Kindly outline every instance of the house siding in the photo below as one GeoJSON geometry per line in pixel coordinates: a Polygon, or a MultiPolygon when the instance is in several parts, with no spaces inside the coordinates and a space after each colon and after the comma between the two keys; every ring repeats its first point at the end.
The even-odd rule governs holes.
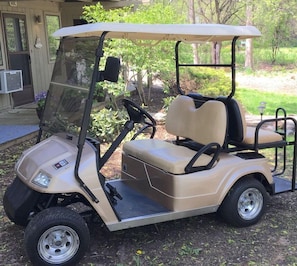
{"type": "MultiPolygon", "coordinates": [[[[46,13],[60,15],[60,8],[58,3],[38,1],[28,1],[24,2],[18,1],[16,6],[10,6],[9,2],[0,2],[1,30],[1,47],[3,59],[3,64],[0,69],[8,69],[8,64],[6,56],[6,50],[4,38],[3,19],[3,14],[7,13],[16,14],[21,14],[26,16],[27,31],[28,37],[28,42],[31,61],[32,77],[33,86],[35,95],[39,92],[47,90],[50,82],[53,66],[54,63],[49,61],[48,54],[47,39],[46,32],[45,17],[46,13]],[[35,41],[37,37],[41,40],[42,47],[38,49],[34,47],[35,41]],[[35,16],[37,15],[41,16],[41,24],[35,23],[35,16]]],[[[0,94],[0,110],[10,108],[14,105],[10,94],[0,94]]]]}
{"type": "MultiPolygon", "coordinates": [[[[51,1],[44,0],[42,1],[24,1],[0,2],[0,26],[1,30],[0,35],[0,42],[3,60],[3,65],[0,65],[0,69],[8,69],[7,54],[4,37],[3,14],[8,13],[25,15],[26,17],[27,30],[30,53],[32,76],[33,89],[35,95],[42,91],[46,91],[48,89],[51,78],[54,62],[49,60],[45,15],[59,15],[61,26],[68,26],[73,25],[73,19],[80,19],[84,5],[92,3],[77,2],[65,3],[57,0],[51,1]],[[40,38],[42,47],[38,49],[34,46],[35,44],[36,38],[40,38]],[[40,16],[42,21],[39,24],[35,22],[35,16],[40,16]],[[16,2],[16,7],[11,5],[16,2]]],[[[116,8],[133,5],[136,6],[142,1],[134,0],[127,0],[125,1],[107,1],[101,2],[105,9],[116,8]]],[[[0,110],[5,109],[12,108],[14,105],[11,94],[0,94],[0,110]]]]}

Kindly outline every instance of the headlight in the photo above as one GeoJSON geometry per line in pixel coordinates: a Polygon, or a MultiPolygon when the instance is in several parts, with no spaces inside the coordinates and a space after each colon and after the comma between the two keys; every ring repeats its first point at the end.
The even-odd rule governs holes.
{"type": "Polygon", "coordinates": [[[33,178],[32,183],[33,183],[39,186],[44,188],[48,188],[49,184],[51,180],[51,177],[50,177],[44,173],[40,172],[39,172],[36,177],[33,178]]]}

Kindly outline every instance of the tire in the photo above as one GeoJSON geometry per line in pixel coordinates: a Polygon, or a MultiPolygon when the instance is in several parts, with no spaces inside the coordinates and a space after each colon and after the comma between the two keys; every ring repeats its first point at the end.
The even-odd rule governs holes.
{"type": "Polygon", "coordinates": [[[218,212],[221,217],[228,223],[234,226],[241,227],[245,227],[250,226],[257,223],[261,218],[265,212],[268,198],[267,193],[263,185],[257,180],[253,178],[246,178],[241,180],[240,180],[232,187],[219,208],[218,212]]]}
{"type": "Polygon", "coordinates": [[[65,265],[75,265],[83,256],[86,250],[88,249],[90,240],[90,235],[88,227],[83,218],[77,213],[65,207],[54,207],[52,208],[46,209],[36,215],[29,223],[25,231],[25,245],[26,251],[33,265],[65,265]]]}

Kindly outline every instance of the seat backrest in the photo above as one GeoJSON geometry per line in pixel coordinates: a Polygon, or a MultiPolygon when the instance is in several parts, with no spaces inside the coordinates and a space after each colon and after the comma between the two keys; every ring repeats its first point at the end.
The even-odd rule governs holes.
{"type": "Polygon", "coordinates": [[[228,126],[227,131],[228,139],[234,141],[238,142],[242,142],[246,135],[246,127],[247,127],[243,109],[241,105],[233,98],[230,99],[222,96],[217,98],[217,100],[223,102],[225,105],[227,110],[228,118],[228,126]]]}
{"type": "Polygon", "coordinates": [[[193,99],[187,96],[180,95],[169,105],[166,121],[166,130],[171,134],[182,137],[191,139],[203,145],[213,142],[223,145],[225,140],[227,121],[227,117],[225,105],[221,102],[216,100],[211,100],[207,101],[198,108],[196,108],[193,99]]]}

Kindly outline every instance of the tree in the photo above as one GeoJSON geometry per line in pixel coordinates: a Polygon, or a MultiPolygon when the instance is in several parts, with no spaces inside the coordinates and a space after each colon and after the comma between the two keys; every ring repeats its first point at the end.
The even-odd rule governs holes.
{"type": "MultiPolygon", "coordinates": [[[[252,39],[247,39],[245,45],[245,68],[248,68],[253,69],[253,52],[252,39]]],[[[247,1],[246,10],[246,25],[248,26],[252,25],[253,15],[253,4],[251,0],[249,0],[247,1]]]]}
{"type": "Polygon", "coordinates": [[[294,30],[294,27],[290,27],[291,21],[296,18],[296,0],[265,0],[257,2],[257,8],[254,12],[254,21],[262,33],[262,37],[261,39],[264,45],[271,48],[271,62],[275,64],[277,56],[280,47],[285,45],[288,41],[294,30]]]}
{"type": "MultiPolygon", "coordinates": [[[[194,0],[189,0],[188,13],[188,17],[191,24],[196,24],[195,4],[194,0]]],[[[192,44],[194,64],[198,64],[199,62],[198,48],[198,44],[197,43],[193,43],[195,44],[192,44]]]]}
{"type": "MultiPolygon", "coordinates": [[[[197,0],[197,14],[200,18],[201,22],[208,23],[227,24],[231,24],[237,18],[237,14],[243,9],[244,5],[245,4],[238,0],[197,0]]],[[[222,43],[218,41],[217,43],[213,43],[212,48],[212,63],[216,64],[220,63],[220,54],[222,43]]]]}
{"type": "MultiPolygon", "coordinates": [[[[168,56],[174,51],[172,42],[162,42],[140,41],[136,43],[126,40],[120,39],[109,42],[108,47],[104,50],[112,50],[113,54],[118,54],[122,59],[125,65],[125,69],[130,73],[134,72],[138,82],[137,88],[142,101],[146,104],[147,102],[144,96],[142,85],[142,81],[145,76],[151,77],[155,73],[159,73],[170,69],[170,65],[173,65],[171,61],[173,56],[168,56]]],[[[182,16],[175,11],[170,5],[165,5],[156,3],[148,6],[141,5],[135,11],[133,7],[127,7],[110,10],[105,10],[99,2],[95,5],[84,7],[83,18],[90,22],[102,21],[107,22],[147,23],[153,23],[151,24],[161,23],[165,24],[174,23],[180,23],[184,21],[182,16]]]]}

